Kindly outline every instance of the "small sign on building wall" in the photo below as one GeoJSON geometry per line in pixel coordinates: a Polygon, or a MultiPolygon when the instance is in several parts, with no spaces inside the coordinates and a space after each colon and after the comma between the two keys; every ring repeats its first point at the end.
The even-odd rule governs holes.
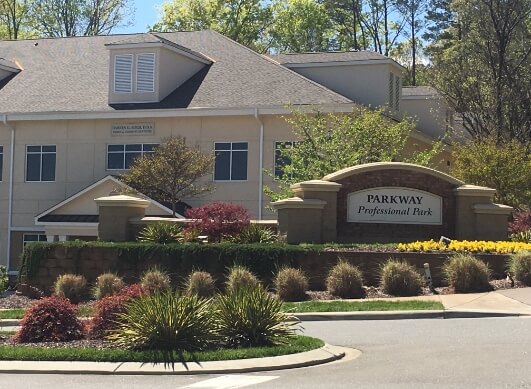
{"type": "Polygon", "coordinates": [[[154,123],[123,123],[121,124],[113,124],[111,130],[111,136],[131,136],[154,135],[154,123]]]}
{"type": "Polygon", "coordinates": [[[438,225],[442,225],[442,197],[430,193],[415,189],[400,187],[378,187],[351,193],[348,196],[348,222],[365,223],[410,224],[417,224],[438,225]]]}

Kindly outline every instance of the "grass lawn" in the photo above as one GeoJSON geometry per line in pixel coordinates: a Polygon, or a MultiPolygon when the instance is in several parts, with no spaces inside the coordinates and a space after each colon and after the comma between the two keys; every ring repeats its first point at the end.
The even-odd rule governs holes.
{"type": "MultiPolygon", "coordinates": [[[[25,309],[19,308],[15,309],[0,310],[0,319],[21,319],[25,313],[25,309]]],[[[88,317],[92,316],[93,312],[93,308],[85,305],[80,305],[78,311],[78,317],[88,317]]]]}
{"type": "Polygon", "coordinates": [[[14,335],[15,333],[15,331],[4,331],[0,330],[0,335],[9,336],[14,335]]]}
{"type": "Polygon", "coordinates": [[[362,301],[358,302],[344,301],[332,301],[328,302],[316,301],[310,301],[289,303],[287,302],[283,304],[283,309],[294,313],[315,312],[340,312],[363,311],[390,311],[413,310],[441,310],[445,307],[439,302],[435,301],[422,301],[418,300],[400,301],[391,301],[374,300],[370,301],[362,301]]]}
{"type": "Polygon", "coordinates": [[[47,361],[86,361],[109,362],[142,362],[149,363],[174,361],[178,362],[213,361],[258,358],[291,354],[312,350],[323,346],[324,342],[319,339],[303,336],[294,336],[287,345],[266,347],[259,347],[243,349],[225,349],[213,351],[207,351],[192,353],[185,352],[181,355],[175,352],[170,356],[162,352],[137,351],[108,349],[78,348],[48,348],[17,346],[0,346],[0,360],[47,361]]]}

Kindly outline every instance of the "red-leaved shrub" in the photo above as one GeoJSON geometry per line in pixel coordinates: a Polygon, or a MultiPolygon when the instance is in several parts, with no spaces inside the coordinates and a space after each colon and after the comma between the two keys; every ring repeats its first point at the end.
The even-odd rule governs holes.
{"type": "Polygon", "coordinates": [[[512,233],[518,233],[527,231],[531,229],[531,209],[520,209],[515,212],[513,218],[513,222],[509,224],[509,231],[512,233]]]}
{"type": "Polygon", "coordinates": [[[228,236],[232,236],[239,233],[244,229],[250,225],[250,217],[248,211],[242,206],[234,204],[218,202],[211,203],[202,207],[188,209],[185,214],[187,218],[195,220],[191,223],[189,228],[196,228],[200,230],[202,234],[207,235],[210,241],[220,241],[222,237],[228,236]]]}
{"type": "Polygon", "coordinates": [[[119,315],[126,312],[126,304],[132,300],[132,299],[140,297],[143,293],[141,285],[137,284],[125,286],[119,294],[105,297],[97,301],[93,318],[88,325],[88,336],[93,339],[99,339],[104,338],[107,333],[118,325],[119,321],[119,315]]]}
{"type": "Polygon", "coordinates": [[[15,334],[14,341],[18,343],[57,342],[65,342],[80,339],[83,335],[83,324],[76,316],[76,306],[72,304],[66,299],[55,296],[40,299],[27,309],[20,323],[20,330],[15,334]]]}

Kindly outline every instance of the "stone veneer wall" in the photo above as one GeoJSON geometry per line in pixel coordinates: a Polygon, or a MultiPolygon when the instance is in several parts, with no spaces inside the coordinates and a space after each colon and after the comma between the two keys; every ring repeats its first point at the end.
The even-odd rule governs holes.
{"type": "Polygon", "coordinates": [[[429,239],[441,236],[446,236],[451,238],[455,236],[456,212],[456,203],[454,191],[455,185],[431,175],[414,171],[398,169],[394,170],[380,171],[376,174],[372,172],[351,175],[335,182],[343,185],[338,193],[337,216],[337,233],[339,242],[400,242],[429,239]],[[388,224],[374,223],[357,223],[347,222],[347,201],[349,193],[376,187],[405,187],[418,189],[441,196],[443,200],[442,209],[443,225],[388,224]]]}
{"type": "MultiPolygon", "coordinates": [[[[142,272],[151,267],[157,265],[171,273],[174,282],[180,282],[197,266],[191,261],[183,261],[179,263],[168,261],[161,262],[156,259],[145,261],[129,261],[120,257],[117,249],[104,247],[82,248],[76,248],[56,247],[46,258],[42,259],[36,275],[33,279],[27,280],[28,284],[49,293],[57,276],[66,273],[73,273],[85,275],[89,283],[93,283],[98,275],[107,271],[113,271],[124,277],[126,281],[130,283],[137,282],[142,272]]],[[[425,262],[429,263],[435,285],[442,285],[441,267],[449,255],[442,253],[410,253],[364,252],[326,251],[319,253],[306,253],[294,259],[294,266],[299,267],[307,274],[310,280],[310,288],[314,290],[324,290],[326,277],[329,270],[337,261],[338,257],[343,258],[362,269],[366,285],[378,285],[378,272],[380,265],[391,257],[408,261],[421,271],[425,262]]],[[[506,255],[483,254],[477,256],[488,263],[492,269],[495,276],[503,276],[507,259],[506,255]]],[[[224,280],[225,265],[213,261],[200,269],[211,272],[221,288],[224,280]]]]}

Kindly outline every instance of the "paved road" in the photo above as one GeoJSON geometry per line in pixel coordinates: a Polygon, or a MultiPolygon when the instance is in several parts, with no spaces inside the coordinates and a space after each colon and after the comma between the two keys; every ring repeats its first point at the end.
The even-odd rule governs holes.
{"type": "Polygon", "coordinates": [[[275,372],[225,376],[170,377],[166,376],[71,376],[49,375],[32,376],[12,375],[0,375],[0,388],[60,388],[93,389],[97,388],[116,389],[121,388],[134,389],[139,388],[176,389],[184,387],[222,389],[246,387],[267,388],[425,388],[442,387],[449,388],[531,388],[531,318],[505,318],[501,319],[473,319],[315,322],[303,324],[308,335],[321,337],[329,343],[358,348],[364,352],[359,359],[317,367],[275,372]]]}

